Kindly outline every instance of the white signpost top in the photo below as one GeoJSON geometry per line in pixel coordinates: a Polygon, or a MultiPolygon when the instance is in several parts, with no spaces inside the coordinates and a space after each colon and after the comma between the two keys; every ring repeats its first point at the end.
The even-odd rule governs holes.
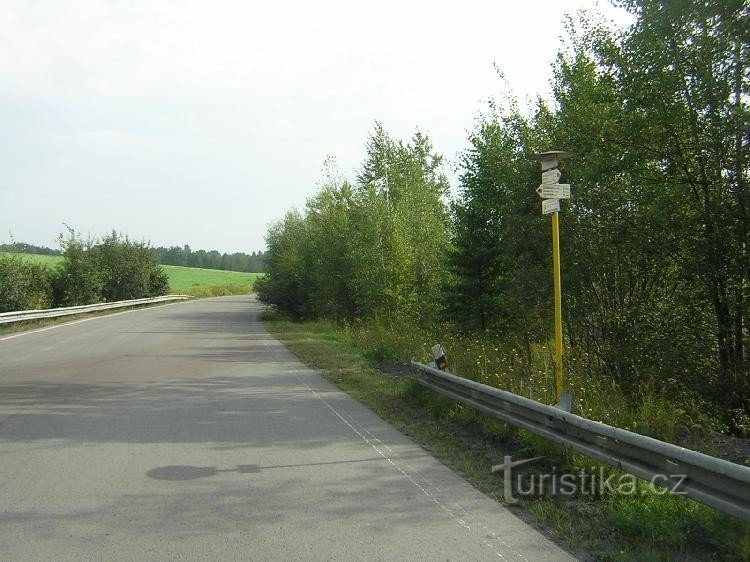
{"type": "Polygon", "coordinates": [[[540,162],[542,171],[549,170],[557,167],[560,160],[568,158],[573,155],[564,151],[546,151],[548,152],[540,153],[535,155],[540,162]]]}
{"type": "Polygon", "coordinates": [[[542,201],[542,214],[550,214],[554,212],[560,212],[560,199],[546,199],[542,201]]]}

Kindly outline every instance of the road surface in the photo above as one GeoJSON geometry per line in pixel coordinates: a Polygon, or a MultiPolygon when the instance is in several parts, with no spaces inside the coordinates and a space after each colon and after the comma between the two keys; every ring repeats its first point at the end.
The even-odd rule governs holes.
{"type": "Polygon", "coordinates": [[[0,560],[208,560],[227,559],[286,560],[568,560],[574,558],[492,500],[487,498],[381,419],[304,365],[263,329],[258,317],[261,306],[251,297],[229,297],[174,304],[101,317],[0,338],[0,560]]]}

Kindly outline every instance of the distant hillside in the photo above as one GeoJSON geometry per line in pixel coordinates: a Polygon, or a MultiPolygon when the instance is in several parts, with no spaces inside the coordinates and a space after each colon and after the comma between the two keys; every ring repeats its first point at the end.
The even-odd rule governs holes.
{"type": "Polygon", "coordinates": [[[15,242],[8,244],[0,244],[0,252],[11,253],[37,254],[42,255],[61,255],[61,251],[58,249],[53,249],[46,247],[42,247],[21,242],[15,242]]]}
{"type": "Polygon", "coordinates": [[[247,254],[239,252],[231,254],[220,253],[216,250],[207,251],[203,250],[193,251],[188,244],[181,248],[174,246],[168,248],[162,247],[155,248],[157,259],[164,265],[174,265],[187,267],[256,273],[265,272],[265,256],[263,252],[254,252],[247,254]]]}

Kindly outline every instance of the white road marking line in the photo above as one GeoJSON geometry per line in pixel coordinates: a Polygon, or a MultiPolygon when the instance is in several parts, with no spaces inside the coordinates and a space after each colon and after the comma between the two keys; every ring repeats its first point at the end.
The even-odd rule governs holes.
{"type": "MultiPolygon", "coordinates": [[[[528,562],[528,559],[521,553],[517,551],[509,544],[503,540],[493,531],[485,525],[482,525],[482,529],[492,538],[497,540],[504,546],[513,552],[520,558],[528,562]]],[[[438,494],[444,491],[441,488],[432,482],[415,468],[411,467],[407,461],[401,460],[402,465],[416,474],[418,474],[420,479],[428,486],[432,487],[438,494]]],[[[388,445],[374,435],[368,430],[357,423],[357,426],[364,432],[371,436],[373,440],[380,444],[393,456],[399,456],[388,445]]],[[[454,512],[459,512],[465,515],[469,513],[461,506],[455,503],[454,512]]],[[[488,543],[483,543],[490,547],[492,546],[488,543]]]]}
{"type": "MultiPolygon", "coordinates": [[[[359,430],[328,402],[314,389],[301,379],[299,375],[292,370],[295,377],[305,387],[358,436],[366,443],[372,447],[377,453],[415,486],[462,527],[471,532],[471,526],[456,512],[467,513],[460,505],[454,510],[446,505],[432,492],[425,486],[421,484],[410,474],[395,462],[391,456],[382,451],[374,441],[381,443],[382,441],[363,428],[373,439],[368,438],[363,432],[359,430]]],[[[515,555],[526,562],[529,562],[527,558],[493,533],[493,538],[498,540],[515,555]]],[[[482,544],[491,549],[501,560],[506,557],[490,543],[482,540],[482,544]]],[[[383,444],[392,454],[393,452],[387,445],[383,444]]],[[[483,529],[489,531],[487,527],[482,525],[483,529]]],[[[421,475],[422,479],[426,481],[421,475]]]]}

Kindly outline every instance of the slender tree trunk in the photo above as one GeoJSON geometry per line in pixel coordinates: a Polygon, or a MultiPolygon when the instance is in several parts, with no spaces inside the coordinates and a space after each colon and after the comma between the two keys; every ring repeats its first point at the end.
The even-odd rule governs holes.
{"type": "Polygon", "coordinates": [[[728,408],[736,405],[736,381],[734,376],[733,353],[733,335],[731,313],[727,301],[726,292],[720,279],[714,278],[712,294],[717,325],[717,337],[719,368],[719,378],[717,392],[717,400],[728,408]]]}
{"type": "MultiPolygon", "coordinates": [[[[744,145],[748,134],[742,105],[743,85],[747,47],[742,41],[736,41],[734,47],[733,109],[735,114],[734,133],[734,185],[738,207],[741,250],[741,262],[738,271],[740,277],[736,291],[734,338],[736,374],[740,384],[738,390],[740,398],[746,397],[749,390],[745,348],[745,328],[747,324],[744,297],[744,292],[750,278],[750,261],[748,257],[748,234],[749,228],[747,195],[745,181],[745,154],[744,145]]],[[[750,411],[750,400],[746,400],[744,407],[750,411]]]]}

